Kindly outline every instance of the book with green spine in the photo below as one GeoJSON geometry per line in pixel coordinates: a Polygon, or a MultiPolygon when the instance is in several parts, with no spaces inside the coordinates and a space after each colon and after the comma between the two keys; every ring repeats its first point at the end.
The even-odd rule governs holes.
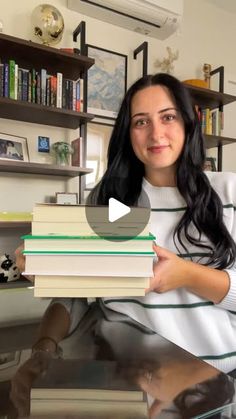
{"type": "Polygon", "coordinates": [[[48,235],[44,236],[26,235],[21,237],[24,241],[25,254],[30,253],[81,253],[102,254],[106,253],[111,254],[117,253],[136,254],[153,254],[152,247],[152,241],[156,238],[151,234],[147,235],[140,235],[136,237],[129,237],[125,236],[121,237],[112,236],[108,236],[108,241],[105,236],[104,238],[94,235],[72,236],[56,235],[58,236],[48,235]]]}

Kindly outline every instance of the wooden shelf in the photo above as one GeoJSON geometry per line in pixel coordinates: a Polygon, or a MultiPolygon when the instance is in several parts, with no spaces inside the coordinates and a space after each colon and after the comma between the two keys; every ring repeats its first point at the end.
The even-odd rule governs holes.
{"type": "Polygon", "coordinates": [[[206,108],[214,109],[219,107],[233,102],[236,101],[236,96],[231,95],[223,93],[222,93],[208,89],[197,87],[195,87],[186,83],[185,85],[189,91],[193,99],[194,104],[199,106],[202,107],[206,108]]]}
{"type": "Polygon", "coordinates": [[[5,283],[0,283],[0,293],[2,290],[6,290],[20,288],[24,288],[33,287],[33,285],[30,281],[26,280],[16,280],[18,281],[13,281],[5,283]]]}
{"type": "Polygon", "coordinates": [[[94,59],[88,57],[61,51],[59,48],[51,47],[7,35],[0,33],[0,57],[7,61],[13,58],[20,67],[28,69],[34,68],[39,71],[42,68],[47,69],[48,73],[54,75],[58,72],[62,72],[64,77],[68,79],[77,80],[80,76],[82,72],[86,72],[94,63],[94,59]]]}
{"type": "Polygon", "coordinates": [[[31,221],[0,221],[0,229],[13,229],[18,228],[16,229],[26,228],[30,228],[31,226],[31,221]]]}
{"type": "Polygon", "coordinates": [[[88,122],[93,119],[94,115],[86,113],[73,111],[59,108],[41,105],[38,104],[1,97],[0,100],[0,118],[23,121],[27,122],[53,126],[73,129],[77,129],[81,123],[88,122]]]}
{"type": "Polygon", "coordinates": [[[56,176],[74,177],[81,176],[85,175],[89,173],[92,173],[92,169],[78,167],[76,166],[59,166],[51,164],[32,163],[28,162],[4,160],[0,160],[0,172],[20,173],[29,174],[51,175],[56,176]]]}
{"type": "Polygon", "coordinates": [[[220,146],[236,143],[236,139],[228,137],[211,135],[204,135],[205,143],[206,148],[208,149],[220,146]]]}

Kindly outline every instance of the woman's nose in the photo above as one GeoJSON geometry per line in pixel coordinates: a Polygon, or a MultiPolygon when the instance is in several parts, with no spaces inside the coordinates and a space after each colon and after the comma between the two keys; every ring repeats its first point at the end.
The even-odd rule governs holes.
{"type": "Polygon", "coordinates": [[[157,140],[161,139],[164,135],[164,131],[165,129],[163,125],[160,120],[153,120],[151,126],[151,133],[152,139],[157,141],[157,140]]]}

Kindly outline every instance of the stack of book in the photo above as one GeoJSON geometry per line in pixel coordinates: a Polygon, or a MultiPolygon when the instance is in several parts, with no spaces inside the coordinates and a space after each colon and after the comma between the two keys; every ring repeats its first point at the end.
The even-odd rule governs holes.
{"type": "Polygon", "coordinates": [[[50,417],[50,415],[76,415],[77,418],[114,418],[125,419],[133,417],[137,419],[146,419],[148,410],[146,394],[135,384],[130,384],[123,378],[117,376],[117,363],[114,361],[104,361],[94,360],[90,361],[68,360],[52,360],[46,374],[38,378],[34,383],[31,389],[31,397],[30,412],[33,416],[37,415],[50,417]]]}
{"type": "Polygon", "coordinates": [[[154,238],[149,232],[148,225],[137,237],[131,237],[135,227],[130,222],[117,225],[104,221],[104,207],[97,207],[94,216],[94,226],[89,225],[86,218],[85,207],[78,205],[36,204],[33,212],[32,235],[23,236],[24,241],[25,269],[25,275],[35,275],[34,296],[39,297],[97,297],[130,296],[144,296],[153,272],[153,257],[152,242],[154,238]],[[103,233],[100,237],[94,233],[93,227],[100,227],[103,233]],[[124,232],[124,237],[120,236],[119,228],[124,232]]]}

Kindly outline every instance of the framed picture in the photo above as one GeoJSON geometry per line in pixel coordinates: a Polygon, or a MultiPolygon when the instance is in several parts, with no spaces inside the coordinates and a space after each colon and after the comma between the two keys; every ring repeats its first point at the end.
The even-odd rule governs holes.
{"type": "Polygon", "coordinates": [[[204,170],[207,171],[217,171],[216,166],[216,158],[211,157],[207,157],[204,165],[204,170]]]}
{"type": "Polygon", "coordinates": [[[29,162],[29,155],[28,151],[27,140],[26,138],[4,133],[0,133],[0,159],[3,160],[13,160],[29,162]]]}
{"type": "Polygon", "coordinates": [[[90,45],[87,45],[87,55],[95,60],[95,64],[88,70],[88,92],[87,96],[88,100],[87,105],[87,110],[98,117],[103,117],[115,119],[117,115],[119,108],[127,87],[127,56],[116,52],[90,45]]]}
{"type": "Polygon", "coordinates": [[[49,137],[39,136],[38,137],[38,152],[40,152],[49,153],[50,149],[50,139],[49,137]]]}
{"type": "Polygon", "coordinates": [[[56,195],[56,203],[60,204],[69,205],[77,205],[78,203],[78,194],[76,193],[63,193],[57,192],[56,195]]]}

